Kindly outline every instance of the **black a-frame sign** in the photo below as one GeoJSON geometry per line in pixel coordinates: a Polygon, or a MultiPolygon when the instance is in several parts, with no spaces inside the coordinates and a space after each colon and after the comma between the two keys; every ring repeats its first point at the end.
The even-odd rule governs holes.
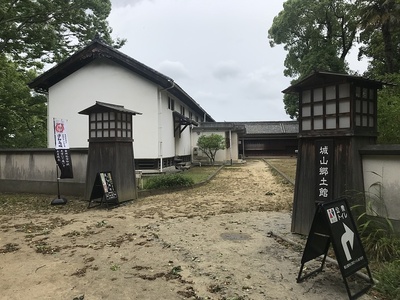
{"type": "Polygon", "coordinates": [[[96,199],[101,199],[97,206],[102,205],[104,202],[108,208],[109,205],[119,205],[118,196],[112,177],[112,173],[110,171],[106,172],[101,172],[97,173],[93,186],[89,202],[88,208],[95,207],[90,204],[96,199]]]}
{"type": "Polygon", "coordinates": [[[368,264],[367,258],[363,247],[353,218],[346,199],[342,198],[329,202],[319,203],[313,220],[301,261],[301,268],[296,282],[300,282],[309,277],[317,273],[322,271],[331,242],[332,243],[337,261],[350,299],[355,299],[366,293],[374,284],[368,264]],[[361,290],[352,295],[347,278],[363,268],[366,268],[369,279],[361,290]],[[309,272],[302,276],[303,270],[306,263],[319,257],[323,255],[321,266],[317,269],[309,272]]]}

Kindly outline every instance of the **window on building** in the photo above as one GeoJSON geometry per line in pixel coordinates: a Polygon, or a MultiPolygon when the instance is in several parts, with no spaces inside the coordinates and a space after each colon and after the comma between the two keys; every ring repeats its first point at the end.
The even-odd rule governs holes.
{"type": "Polygon", "coordinates": [[[172,110],[173,112],[175,108],[174,105],[175,107],[174,99],[173,99],[169,97],[168,98],[168,109],[172,110]]]}
{"type": "Polygon", "coordinates": [[[185,115],[185,107],[181,105],[180,108],[180,112],[184,117],[185,115]]]}
{"type": "Polygon", "coordinates": [[[193,120],[193,114],[190,110],[189,113],[189,119],[193,120]]]}

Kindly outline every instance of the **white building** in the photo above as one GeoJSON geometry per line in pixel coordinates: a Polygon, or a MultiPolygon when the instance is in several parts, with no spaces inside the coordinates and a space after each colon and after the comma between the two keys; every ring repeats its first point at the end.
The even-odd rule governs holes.
{"type": "Polygon", "coordinates": [[[133,118],[133,127],[134,150],[136,169],[160,169],[174,165],[174,157],[179,157],[185,161],[190,161],[194,145],[191,136],[193,127],[198,126],[199,122],[214,122],[213,118],[173,80],[126,55],[99,40],[94,40],[90,44],[67,59],[41,75],[28,85],[36,91],[48,94],[48,148],[54,148],[53,118],[68,119],[68,133],[70,148],[88,147],[88,117],[77,113],[99,101],[123,106],[128,109],[143,113],[133,118]]]}

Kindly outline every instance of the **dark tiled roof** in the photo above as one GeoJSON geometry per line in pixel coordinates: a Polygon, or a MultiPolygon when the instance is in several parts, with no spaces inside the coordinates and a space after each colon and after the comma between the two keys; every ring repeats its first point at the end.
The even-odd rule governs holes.
{"type": "Polygon", "coordinates": [[[259,122],[235,122],[235,124],[243,124],[246,129],[246,135],[297,135],[299,131],[298,121],[261,121],[259,122]]]}
{"type": "Polygon", "coordinates": [[[268,135],[275,136],[287,136],[285,135],[297,136],[299,130],[298,121],[259,121],[257,122],[202,122],[199,127],[193,129],[193,131],[225,131],[229,130],[236,131],[241,135],[264,136],[268,135]]]}
{"type": "Polygon", "coordinates": [[[194,131],[213,130],[220,131],[218,130],[224,131],[228,130],[239,131],[243,131],[245,130],[245,126],[241,124],[238,124],[234,122],[201,122],[199,127],[198,128],[194,128],[194,131]]]}

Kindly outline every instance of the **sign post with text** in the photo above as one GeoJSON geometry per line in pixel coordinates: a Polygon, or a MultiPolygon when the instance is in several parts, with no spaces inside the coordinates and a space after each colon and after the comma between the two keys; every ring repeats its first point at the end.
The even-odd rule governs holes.
{"type": "Polygon", "coordinates": [[[316,164],[316,197],[317,195],[316,202],[324,202],[332,200],[333,190],[333,162],[334,144],[332,139],[328,139],[326,140],[318,140],[315,142],[316,164]]]}
{"type": "Polygon", "coordinates": [[[322,271],[329,248],[331,242],[332,243],[336,258],[350,299],[355,299],[362,295],[372,287],[373,283],[372,275],[368,266],[368,261],[363,247],[354,221],[346,199],[342,198],[329,202],[319,203],[314,218],[303,254],[300,271],[296,282],[300,282],[314,274],[322,271]],[[369,279],[366,286],[352,296],[347,279],[347,278],[363,268],[366,268],[369,279]],[[303,276],[304,265],[308,262],[321,256],[323,255],[321,266],[317,269],[303,276]]]}

